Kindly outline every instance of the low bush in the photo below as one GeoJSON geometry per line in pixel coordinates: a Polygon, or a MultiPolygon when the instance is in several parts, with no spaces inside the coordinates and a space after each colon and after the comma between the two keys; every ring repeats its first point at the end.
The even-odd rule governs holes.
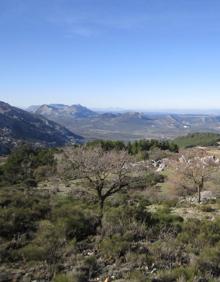
{"type": "Polygon", "coordinates": [[[197,265],[198,268],[202,274],[208,273],[212,276],[215,277],[219,277],[220,275],[220,244],[219,244],[212,248],[205,248],[201,253],[200,257],[198,258],[197,265]]]}
{"type": "Polygon", "coordinates": [[[138,282],[144,282],[148,281],[145,279],[147,278],[146,274],[143,273],[143,272],[136,270],[137,271],[132,271],[128,274],[126,278],[129,280],[127,281],[138,282]]]}
{"type": "Polygon", "coordinates": [[[27,260],[30,261],[46,261],[50,264],[53,264],[57,262],[62,256],[63,247],[65,246],[65,238],[63,232],[64,231],[51,223],[51,222],[47,221],[44,221],[40,222],[39,227],[35,236],[31,243],[27,245],[18,252],[27,260]]]}
{"type": "Polygon", "coordinates": [[[58,202],[54,208],[52,214],[52,219],[55,224],[61,226],[65,232],[65,236],[66,236],[68,240],[75,239],[79,241],[82,240],[91,235],[96,235],[96,230],[100,223],[100,220],[97,214],[92,209],[88,209],[88,205],[82,203],[81,205],[79,200],[78,203],[74,200],[69,199],[69,200],[62,202],[58,202]]]}
{"type": "Polygon", "coordinates": [[[106,236],[111,236],[115,234],[124,235],[128,236],[132,240],[137,240],[146,237],[146,231],[148,226],[152,225],[152,217],[150,213],[146,210],[146,206],[142,205],[132,205],[130,206],[126,206],[114,207],[110,208],[105,212],[102,223],[103,227],[103,233],[106,236]]]}
{"type": "Polygon", "coordinates": [[[54,282],[77,282],[71,279],[73,278],[65,274],[57,274],[54,279],[54,282]]]}
{"type": "Polygon", "coordinates": [[[46,217],[50,211],[50,207],[48,204],[48,199],[47,195],[40,195],[35,192],[30,192],[25,189],[24,191],[17,191],[12,189],[10,192],[5,191],[1,191],[0,204],[0,236],[10,239],[19,235],[36,230],[38,221],[46,217]]]}
{"type": "MultiPolygon", "coordinates": [[[[184,282],[190,282],[201,281],[198,272],[196,268],[194,267],[175,267],[177,268],[172,268],[174,269],[160,271],[159,273],[153,281],[158,282],[177,282],[175,281],[184,282]]],[[[206,281],[209,282],[206,280],[202,280],[202,281],[206,281]]]]}
{"type": "Polygon", "coordinates": [[[39,181],[44,179],[55,172],[55,164],[54,153],[52,149],[47,149],[35,148],[30,145],[22,145],[14,150],[9,156],[6,162],[1,166],[0,179],[0,183],[4,184],[17,185],[25,185],[28,187],[35,187],[39,181]]]}
{"type": "Polygon", "coordinates": [[[120,258],[120,257],[124,257],[125,255],[129,250],[130,243],[123,238],[124,237],[117,235],[113,235],[115,236],[105,238],[101,241],[100,248],[102,254],[106,259],[111,260],[116,260],[120,258]]]}
{"type": "Polygon", "coordinates": [[[159,183],[163,183],[165,179],[165,178],[162,174],[150,172],[151,173],[147,173],[145,177],[146,181],[146,186],[149,187],[155,186],[155,185],[159,183]]]}
{"type": "Polygon", "coordinates": [[[176,235],[182,231],[183,218],[179,216],[171,214],[170,212],[170,208],[165,206],[164,207],[158,210],[157,211],[157,212],[153,214],[152,219],[154,223],[151,227],[152,231],[151,233],[153,238],[155,235],[155,238],[162,236],[163,236],[168,233],[175,237],[176,235]]]}

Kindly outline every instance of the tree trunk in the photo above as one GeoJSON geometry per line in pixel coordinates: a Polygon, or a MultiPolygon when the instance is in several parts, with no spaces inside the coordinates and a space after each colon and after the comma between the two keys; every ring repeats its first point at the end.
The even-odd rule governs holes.
{"type": "Polygon", "coordinates": [[[103,212],[104,208],[104,203],[105,199],[104,198],[100,198],[99,201],[99,211],[100,209],[99,213],[100,211],[99,220],[99,224],[101,233],[102,235],[102,226],[103,224],[102,223],[104,211],[103,212]]]}
{"type": "Polygon", "coordinates": [[[201,193],[203,189],[203,185],[204,187],[203,183],[203,181],[200,185],[199,184],[197,188],[198,198],[198,203],[201,203],[201,193]]]}
{"type": "Polygon", "coordinates": [[[201,201],[201,187],[199,185],[197,189],[198,197],[198,203],[202,202],[201,201]]]}
{"type": "Polygon", "coordinates": [[[104,203],[104,199],[101,198],[99,201],[100,217],[102,220],[103,215],[104,203]]]}
{"type": "Polygon", "coordinates": [[[198,203],[201,203],[201,191],[203,190],[204,186],[204,178],[202,177],[201,181],[198,186],[197,188],[198,196],[198,203]]]}

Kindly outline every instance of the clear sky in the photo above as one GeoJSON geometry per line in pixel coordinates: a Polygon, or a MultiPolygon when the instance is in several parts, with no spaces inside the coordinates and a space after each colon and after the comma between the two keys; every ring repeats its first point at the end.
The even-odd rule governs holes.
{"type": "Polygon", "coordinates": [[[195,108],[220,108],[220,0],[214,0],[0,0],[0,100],[19,106],[26,106],[32,104],[52,103],[81,104],[91,107],[117,107],[138,109],[195,108]]]}

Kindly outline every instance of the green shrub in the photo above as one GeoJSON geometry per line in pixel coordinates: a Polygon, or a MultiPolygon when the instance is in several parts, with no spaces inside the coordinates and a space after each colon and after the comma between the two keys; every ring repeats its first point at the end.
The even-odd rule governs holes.
{"type": "Polygon", "coordinates": [[[102,229],[103,233],[107,236],[111,236],[115,234],[123,235],[127,237],[127,239],[132,240],[138,240],[144,237],[145,239],[147,226],[152,225],[152,215],[147,211],[145,206],[139,205],[132,205],[130,206],[126,206],[114,207],[107,209],[104,215],[102,223],[103,227],[102,229]]]}
{"type": "Polygon", "coordinates": [[[65,274],[57,274],[53,280],[53,282],[88,282],[88,275],[87,273],[82,271],[77,271],[79,272],[71,273],[72,272],[65,274]]]}
{"type": "Polygon", "coordinates": [[[147,173],[145,177],[146,181],[146,185],[152,187],[150,186],[154,186],[159,183],[163,183],[165,179],[166,178],[162,175],[158,173],[150,172],[148,173],[147,173]]]}
{"type": "Polygon", "coordinates": [[[152,259],[157,269],[161,270],[164,269],[172,269],[177,267],[181,265],[186,266],[189,264],[190,259],[184,248],[184,246],[178,243],[173,236],[173,234],[165,233],[163,237],[161,235],[161,238],[153,243],[149,246],[149,251],[152,259]]]}
{"type": "Polygon", "coordinates": [[[200,220],[196,219],[190,219],[183,223],[182,228],[182,232],[178,235],[178,239],[185,244],[191,244],[195,239],[201,231],[201,224],[200,220]]]}
{"type": "Polygon", "coordinates": [[[52,214],[52,218],[53,222],[62,227],[68,240],[75,239],[79,241],[84,239],[91,235],[95,235],[97,227],[99,226],[100,222],[98,215],[88,208],[88,205],[84,204],[80,204],[79,200],[77,205],[75,201],[70,199],[65,202],[59,202],[54,208],[52,214]]]}
{"type": "Polygon", "coordinates": [[[44,177],[49,175],[49,174],[54,172],[55,168],[55,160],[53,154],[53,150],[49,149],[45,149],[35,148],[30,145],[22,145],[14,150],[9,156],[5,164],[1,167],[1,171],[0,175],[2,183],[8,183],[13,185],[22,184],[29,186],[36,186],[37,182],[44,178],[42,173],[34,172],[42,168],[46,168],[44,177]]]}
{"type": "Polygon", "coordinates": [[[35,192],[21,191],[12,190],[8,189],[0,192],[0,236],[4,237],[9,239],[13,237],[27,232],[34,231],[37,229],[37,222],[42,219],[46,217],[50,211],[50,208],[48,204],[48,199],[47,195],[40,195],[35,192]]]}
{"type": "Polygon", "coordinates": [[[211,246],[215,245],[216,243],[220,242],[220,219],[215,219],[217,220],[210,222],[212,221],[203,221],[201,225],[201,233],[198,237],[203,241],[203,244],[208,244],[211,246]]]}
{"type": "Polygon", "coordinates": [[[85,215],[83,212],[75,210],[73,215],[70,216],[62,219],[59,219],[64,223],[65,227],[65,232],[68,239],[72,239],[75,238],[79,241],[84,239],[90,235],[95,235],[96,229],[98,225],[98,219],[88,215],[89,214],[85,215]]]}
{"type": "Polygon", "coordinates": [[[71,277],[67,277],[69,276],[65,274],[57,274],[54,279],[53,282],[75,282],[71,277]]]}
{"type": "Polygon", "coordinates": [[[62,234],[62,229],[60,229],[49,221],[45,220],[45,221],[40,222],[40,224],[34,239],[31,243],[27,245],[18,252],[27,260],[30,261],[46,261],[51,264],[57,262],[62,256],[62,247],[64,246],[65,240],[64,234],[62,234]]]}
{"type": "Polygon", "coordinates": [[[198,277],[198,273],[195,267],[178,267],[170,270],[166,270],[160,271],[158,275],[157,274],[157,279],[154,280],[160,282],[177,282],[175,281],[192,282],[197,281],[199,280],[194,279],[198,277]]]}
{"type": "Polygon", "coordinates": [[[220,242],[220,220],[218,219],[214,221],[208,221],[204,220],[202,221],[195,219],[191,219],[187,221],[182,225],[182,232],[178,235],[177,239],[182,243],[186,245],[189,251],[193,252],[197,255],[199,255],[204,246],[210,247],[214,246],[220,242]]]}
{"type": "Polygon", "coordinates": [[[135,251],[134,247],[131,251],[126,254],[126,262],[130,263],[138,267],[150,266],[152,265],[154,261],[153,258],[149,252],[146,248],[141,250],[142,249],[138,248],[135,251]]]}
{"type": "Polygon", "coordinates": [[[56,274],[55,279],[54,277],[53,282],[85,282],[89,281],[86,279],[88,279],[87,275],[86,275],[82,273],[70,273],[72,272],[65,274],[56,274]]]}
{"type": "Polygon", "coordinates": [[[136,270],[137,271],[133,270],[135,271],[131,271],[127,276],[128,281],[137,282],[144,282],[148,281],[145,279],[147,278],[145,274],[143,272],[136,270]]]}
{"type": "Polygon", "coordinates": [[[20,252],[21,255],[28,261],[45,261],[46,259],[47,253],[47,249],[42,245],[43,246],[36,245],[32,243],[24,247],[20,252]]]}
{"type": "Polygon", "coordinates": [[[166,206],[164,206],[164,207],[158,210],[157,211],[157,212],[153,214],[153,219],[154,224],[151,226],[153,234],[151,235],[157,236],[156,235],[160,236],[160,234],[169,232],[173,234],[173,236],[175,236],[182,231],[183,218],[177,215],[171,214],[170,212],[170,208],[166,206]]]}
{"type": "Polygon", "coordinates": [[[214,277],[219,277],[220,275],[220,244],[219,244],[213,248],[207,248],[202,251],[200,256],[197,262],[197,266],[201,273],[208,273],[214,277]]]}
{"type": "Polygon", "coordinates": [[[108,259],[112,259],[116,260],[121,257],[125,256],[125,255],[129,250],[129,246],[130,246],[129,242],[123,239],[124,238],[118,235],[116,235],[109,238],[105,238],[101,241],[100,246],[101,252],[105,258],[106,257],[108,259]]]}
{"type": "Polygon", "coordinates": [[[177,206],[179,202],[178,203],[178,199],[166,199],[162,201],[162,203],[164,207],[164,208],[168,208],[170,210],[172,208],[176,207],[177,206]]]}

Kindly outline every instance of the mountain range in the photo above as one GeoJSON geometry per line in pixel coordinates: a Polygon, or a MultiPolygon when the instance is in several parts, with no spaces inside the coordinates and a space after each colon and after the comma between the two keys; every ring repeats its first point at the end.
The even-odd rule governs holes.
{"type": "Polygon", "coordinates": [[[0,154],[4,154],[11,150],[15,146],[22,142],[27,142],[35,144],[39,146],[62,146],[66,144],[70,144],[74,143],[83,142],[83,138],[79,135],[75,134],[64,127],[63,126],[34,113],[30,113],[21,109],[11,106],[8,104],[0,101],[0,154]]]}
{"type": "Polygon", "coordinates": [[[194,132],[220,132],[220,116],[216,115],[202,114],[180,114],[158,113],[149,113],[131,112],[133,111],[119,113],[113,112],[105,112],[107,113],[93,111],[81,105],[73,105],[69,106],[61,104],[48,104],[50,105],[32,106],[26,110],[60,124],[76,134],[83,136],[87,140],[99,139],[132,140],[144,138],[174,138],[180,135],[185,135],[194,132]]]}
{"type": "Polygon", "coordinates": [[[105,139],[129,141],[146,138],[169,139],[195,132],[211,132],[220,133],[220,115],[196,114],[179,114],[157,113],[123,112],[119,113],[115,112],[98,112],[87,108],[81,105],[71,105],[55,104],[31,106],[25,110],[11,106],[5,102],[0,102],[0,155],[6,153],[22,142],[26,142],[33,143],[39,146],[62,146],[68,144],[82,143],[88,140],[105,139]]]}

